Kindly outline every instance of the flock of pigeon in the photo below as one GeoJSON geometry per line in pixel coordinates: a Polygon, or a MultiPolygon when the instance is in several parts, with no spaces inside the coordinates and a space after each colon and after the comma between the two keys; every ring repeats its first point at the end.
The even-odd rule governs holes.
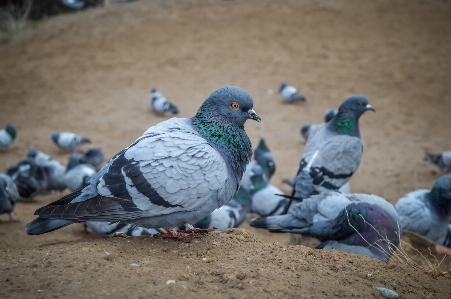
{"type": "MultiPolygon", "coordinates": [[[[26,232],[31,235],[40,235],[80,221],[103,238],[119,233],[136,236],[153,234],[188,241],[214,229],[221,230],[239,226],[251,212],[262,216],[250,221],[251,226],[279,232],[288,232],[318,238],[321,242],[319,249],[338,249],[387,261],[399,245],[402,229],[407,229],[425,236],[444,246],[451,247],[451,177],[444,175],[437,180],[431,190],[417,190],[401,198],[395,206],[376,195],[350,193],[349,180],[359,167],[363,151],[358,119],[367,111],[375,111],[363,95],[351,95],[338,108],[325,111],[323,124],[313,125],[304,122],[300,133],[307,141],[297,174],[283,181],[293,187],[292,195],[285,195],[269,182],[276,169],[273,157],[263,138],[253,153],[251,143],[244,129],[244,124],[248,119],[262,121],[253,109],[253,100],[246,91],[238,87],[225,86],[216,90],[205,100],[192,118],[172,118],[151,127],[131,145],[118,153],[98,171],[94,168],[103,162],[104,154],[100,148],[90,149],[80,158],[76,152],[71,154],[67,167],[31,147],[26,158],[0,176],[0,213],[9,213],[12,220],[14,203],[22,198],[32,198],[38,194],[68,188],[72,193],[35,211],[38,217],[27,225],[26,232]]],[[[61,149],[70,150],[90,141],[72,133],[52,133],[51,138],[61,149]]],[[[152,107],[158,114],[178,114],[178,109],[156,90],[152,89],[149,98],[152,107]]],[[[437,164],[443,172],[451,171],[451,151],[437,155],[427,154],[424,160],[437,164]]],[[[305,102],[306,98],[292,86],[282,83],[279,92],[286,102],[305,102]]],[[[16,136],[16,127],[11,124],[0,132],[0,147],[7,148],[16,136]]]]}

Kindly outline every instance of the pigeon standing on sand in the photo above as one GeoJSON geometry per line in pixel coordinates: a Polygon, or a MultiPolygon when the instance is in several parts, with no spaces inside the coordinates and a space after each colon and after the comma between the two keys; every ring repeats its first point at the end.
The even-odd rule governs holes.
{"type": "Polygon", "coordinates": [[[375,111],[364,96],[360,95],[353,95],[345,100],[340,106],[337,114],[330,122],[319,125],[312,132],[307,142],[297,175],[293,193],[294,197],[307,198],[315,192],[319,193],[333,190],[337,190],[349,181],[351,177],[357,170],[360,164],[363,151],[363,145],[360,137],[359,124],[359,119],[362,114],[369,110],[375,111]]]}
{"type": "Polygon", "coordinates": [[[17,134],[17,130],[15,125],[13,124],[8,124],[4,129],[0,130],[0,148],[6,149],[10,148],[9,147],[15,139],[17,134]]]}
{"type": "Polygon", "coordinates": [[[299,234],[316,238],[322,242],[317,249],[335,249],[357,254],[363,254],[387,262],[399,244],[400,234],[397,227],[399,218],[393,205],[376,195],[356,194],[343,194],[336,192],[328,192],[306,198],[301,202],[292,205],[288,213],[284,215],[259,218],[251,220],[250,225],[257,228],[265,228],[271,231],[285,232],[299,234]]]}
{"type": "Polygon", "coordinates": [[[117,154],[96,174],[89,181],[85,187],[39,209],[35,213],[38,217],[27,225],[26,232],[32,235],[43,234],[66,226],[76,222],[92,221],[113,222],[119,221],[148,228],[167,228],[168,233],[162,236],[189,240],[189,233],[201,231],[193,229],[192,225],[229,201],[237,191],[244,171],[252,155],[252,145],[244,129],[245,122],[250,119],[260,122],[261,118],[255,113],[251,96],[244,90],[238,87],[225,86],[216,90],[206,99],[192,118],[172,118],[149,128],[146,132],[128,147],[117,154]],[[172,229],[184,225],[188,232],[178,232],[172,229]]]}
{"type": "Polygon", "coordinates": [[[64,176],[64,182],[68,189],[73,192],[83,187],[96,172],[93,166],[89,164],[80,164],[79,159],[77,152],[73,152],[70,157],[64,176]]]}
{"type": "Polygon", "coordinates": [[[160,114],[165,114],[163,113],[168,112],[174,115],[178,113],[179,112],[176,106],[175,106],[170,102],[159,92],[154,88],[153,88],[149,96],[150,102],[152,107],[154,111],[160,114]]]}
{"type": "Polygon", "coordinates": [[[279,89],[279,93],[285,101],[290,103],[299,102],[306,102],[306,98],[298,92],[296,88],[294,86],[288,85],[284,83],[281,83],[281,85],[279,89]]]}
{"type": "Polygon", "coordinates": [[[20,200],[20,196],[18,191],[16,185],[10,176],[6,175],[7,174],[0,173],[0,214],[8,213],[10,222],[18,221],[13,217],[13,212],[15,207],[15,203],[20,200]]]}
{"type": "Polygon", "coordinates": [[[101,164],[102,164],[105,158],[104,152],[102,148],[98,147],[94,148],[92,148],[85,151],[79,159],[80,163],[85,164],[89,164],[95,167],[97,167],[101,164]]]}
{"type": "Polygon", "coordinates": [[[451,228],[450,224],[451,212],[451,176],[441,176],[434,184],[431,190],[422,189],[411,192],[400,199],[395,206],[400,218],[400,223],[402,228],[419,234],[434,241],[438,244],[446,247],[451,248],[451,228]]]}
{"type": "Polygon", "coordinates": [[[438,166],[440,170],[444,173],[451,173],[451,151],[447,151],[449,152],[444,152],[437,154],[426,153],[424,158],[424,162],[425,161],[429,162],[438,166]]]}
{"type": "Polygon", "coordinates": [[[51,132],[51,138],[56,145],[61,149],[66,151],[70,150],[74,150],[75,148],[84,144],[92,143],[89,139],[85,138],[84,138],[74,133],[68,132],[60,132],[62,133],[51,132]]]}

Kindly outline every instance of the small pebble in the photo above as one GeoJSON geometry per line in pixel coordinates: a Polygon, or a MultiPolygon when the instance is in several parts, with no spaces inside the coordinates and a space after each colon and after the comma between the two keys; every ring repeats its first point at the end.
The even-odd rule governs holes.
{"type": "Polygon", "coordinates": [[[132,267],[139,267],[139,264],[133,263],[129,265],[132,267]]]}
{"type": "Polygon", "coordinates": [[[175,283],[175,280],[171,279],[170,279],[166,281],[166,285],[173,284],[175,283]]]}
{"type": "Polygon", "coordinates": [[[104,251],[107,256],[109,256],[111,254],[108,252],[104,251]]]}
{"type": "Polygon", "coordinates": [[[246,257],[246,262],[249,262],[253,259],[249,257],[247,259],[246,257]]]}
{"type": "Polygon", "coordinates": [[[203,261],[207,261],[207,258],[202,258],[203,261]]]}
{"type": "Polygon", "coordinates": [[[399,298],[398,294],[392,290],[385,288],[380,287],[376,287],[376,289],[380,291],[382,295],[386,298],[399,298]]]}

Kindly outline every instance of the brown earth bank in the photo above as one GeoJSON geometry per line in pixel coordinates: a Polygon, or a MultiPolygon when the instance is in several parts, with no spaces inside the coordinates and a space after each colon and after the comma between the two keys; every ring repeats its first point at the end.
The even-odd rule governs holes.
{"type": "MultiPolygon", "coordinates": [[[[337,107],[350,93],[364,94],[377,112],[365,114],[359,123],[365,148],[361,166],[351,181],[352,192],[376,194],[394,203],[406,193],[421,188],[429,188],[440,175],[433,166],[422,161],[424,151],[438,152],[451,149],[451,5],[445,1],[325,1],[141,1],[49,18],[24,31],[0,47],[0,128],[11,122],[17,125],[18,135],[10,150],[0,152],[0,171],[5,171],[25,156],[30,145],[67,164],[68,154],[57,150],[49,136],[51,131],[71,131],[90,138],[95,146],[102,146],[108,159],[139,137],[148,127],[166,119],[151,112],[148,97],[151,88],[155,87],[180,108],[180,117],[191,117],[205,98],[216,88],[223,85],[237,85],[247,90],[255,100],[254,108],[263,120],[263,124],[249,123],[245,127],[254,145],[264,136],[274,155],[278,170],[271,182],[288,194],[290,190],[280,182],[296,172],[304,145],[298,131],[304,121],[319,123],[326,108],[337,107]],[[306,103],[295,105],[284,104],[276,92],[282,80],[295,86],[308,98],[306,103]]],[[[188,244],[151,238],[140,238],[103,240],[80,232],[77,225],[40,236],[27,236],[23,230],[37,208],[61,197],[65,192],[39,196],[36,202],[17,204],[16,213],[19,223],[0,223],[0,247],[2,251],[0,290],[2,298],[27,297],[172,297],[185,293],[189,297],[249,297],[255,294],[265,297],[299,297],[324,298],[341,296],[380,297],[374,286],[383,286],[393,289],[404,298],[451,298],[450,279],[445,276],[433,278],[420,269],[399,262],[387,265],[365,257],[280,245],[289,241],[289,236],[253,229],[244,224],[256,237],[242,230],[208,236],[188,244]],[[138,268],[130,267],[131,263],[141,264],[138,268]],[[166,285],[171,277],[176,283],[166,285]]],[[[449,261],[441,266],[441,271],[449,270],[449,261]]]]}

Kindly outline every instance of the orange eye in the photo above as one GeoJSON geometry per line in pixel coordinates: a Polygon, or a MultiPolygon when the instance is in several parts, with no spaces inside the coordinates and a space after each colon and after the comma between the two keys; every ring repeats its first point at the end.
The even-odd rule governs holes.
{"type": "Polygon", "coordinates": [[[361,102],[357,102],[356,104],[357,106],[361,106],[362,105],[361,102]]]}
{"type": "Polygon", "coordinates": [[[239,105],[237,102],[233,102],[232,101],[231,106],[233,109],[238,109],[239,105]]]}

